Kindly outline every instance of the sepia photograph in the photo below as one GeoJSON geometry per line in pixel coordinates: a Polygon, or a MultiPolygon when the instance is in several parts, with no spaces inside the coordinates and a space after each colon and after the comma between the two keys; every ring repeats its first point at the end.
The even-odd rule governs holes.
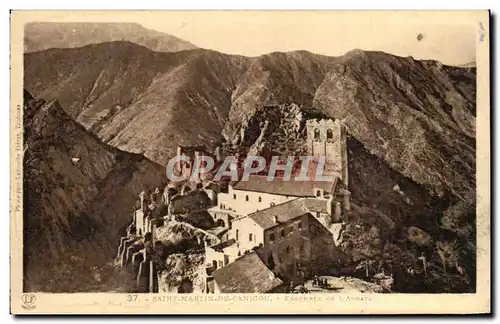
{"type": "Polygon", "coordinates": [[[204,11],[82,12],[12,11],[12,23],[12,151],[11,227],[12,285],[19,285],[18,298],[12,301],[24,314],[51,307],[42,296],[117,296],[121,304],[155,303],[169,313],[164,303],[199,302],[223,302],[227,296],[242,296],[232,301],[267,303],[304,300],[313,313],[313,299],[349,304],[353,314],[378,297],[413,298],[423,304],[427,298],[470,298],[477,301],[477,310],[489,311],[490,198],[489,179],[489,11],[463,12],[204,11]]]}

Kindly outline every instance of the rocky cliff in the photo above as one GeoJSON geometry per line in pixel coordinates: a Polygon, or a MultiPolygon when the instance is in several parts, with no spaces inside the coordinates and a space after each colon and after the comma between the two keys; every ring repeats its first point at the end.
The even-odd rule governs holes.
{"type": "Polygon", "coordinates": [[[25,90],[24,109],[24,143],[25,147],[23,176],[24,180],[24,251],[25,291],[69,291],[85,289],[97,286],[99,282],[94,281],[93,267],[103,267],[113,253],[122,230],[129,224],[137,194],[144,189],[160,185],[164,179],[164,168],[139,155],[124,152],[104,144],[74,121],[62,110],[57,101],[48,102],[34,99],[25,90]]]}

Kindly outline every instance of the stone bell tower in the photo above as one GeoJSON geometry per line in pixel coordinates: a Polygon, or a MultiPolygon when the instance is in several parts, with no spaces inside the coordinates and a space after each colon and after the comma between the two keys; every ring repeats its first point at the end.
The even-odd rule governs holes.
{"type": "Polygon", "coordinates": [[[334,174],[341,178],[347,188],[348,184],[347,136],[345,127],[339,120],[325,119],[320,120],[312,119],[306,121],[307,133],[307,147],[308,155],[316,157],[325,156],[326,165],[325,166],[325,174],[334,174]]]}

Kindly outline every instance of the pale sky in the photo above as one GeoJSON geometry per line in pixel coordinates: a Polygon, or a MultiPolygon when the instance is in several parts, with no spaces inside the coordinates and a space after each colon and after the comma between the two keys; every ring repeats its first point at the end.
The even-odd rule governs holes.
{"type": "Polygon", "coordinates": [[[363,13],[359,12],[353,16],[339,15],[317,12],[310,18],[297,12],[293,12],[276,15],[272,11],[259,15],[255,14],[235,15],[224,13],[212,21],[207,17],[199,17],[198,13],[177,20],[165,22],[155,21],[145,21],[139,22],[145,27],[168,33],[191,42],[195,45],[204,48],[213,49],[225,53],[255,56],[275,51],[305,50],[316,53],[333,56],[342,55],[353,49],[378,50],[401,56],[412,56],[417,59],[437,59],[446,64],[462,64],[475,60],[476,26],[458,21],[451,23],[414,19],[402,20],[394,23],[390,19],[384,20],[382,16],[363,19],[363,13]],[[416,39],[420,32],[423,36],[420,42],[416,39]]]}
{"type": "Polygon", "coordinates": [[[378,50],[401,56],[412,56],[416,59],[435,59],[447,64],[463,64],[475,60],[475,48],[479,33],[478,28],[480,20],[485,17],[474,12],[444,12],[430,11],[426,12],[336,11],[288,11],[284,12],[272,11],[262,11],[258,12],[246,11],[233,12],[229,11],[182,11],[100,12],[88,12],[84,15],[75,12],[71,13],[44,12],[45,16],[39,21],[49,21],[136,22],[147,28],[170,34],[188,41],[199,47],[216,50],[224,53],[255,56],[275,51],[305,50],[316,53],[333,56],[341,55],[353,49],[378,50]],[[420,33],[424,36],[419,42],[416,38],[420,33]]]}

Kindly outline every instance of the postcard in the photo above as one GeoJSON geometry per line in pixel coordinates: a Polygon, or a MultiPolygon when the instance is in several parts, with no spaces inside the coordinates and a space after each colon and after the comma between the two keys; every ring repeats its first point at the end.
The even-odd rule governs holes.
{"type": "Polygon", "coordinates": [[[489,11],[15,11],[11,15],[11,314],[490,314],[490,104],[489,11]]]}

